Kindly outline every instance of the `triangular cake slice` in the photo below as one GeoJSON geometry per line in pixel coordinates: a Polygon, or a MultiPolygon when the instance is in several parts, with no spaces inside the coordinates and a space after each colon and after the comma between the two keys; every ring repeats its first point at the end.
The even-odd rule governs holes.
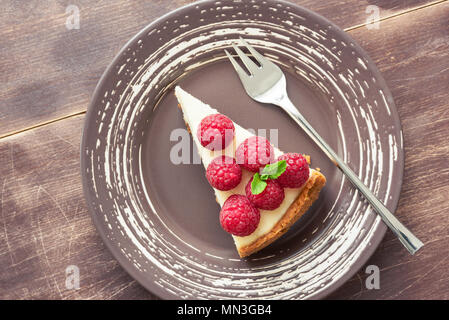
{"type": "MultiPolygon", "coordinates": [[[[241,237],[232,235],[238,252],[241,257],[246,257],[260,250],[273,242],[285,233],[307,210],[318,197],[320,191],[325,184],[326,180],[323,174],[316,170],[310,169],[309,180],[300,188],[284,188],[285,197],[280,206],[274,210],[260,210],[260,221],[256,230],[248,236],[241,237]]],[[[175,88],[175,94],[178,100],[186,125],[194,140],[205,168],[207,168],[210,162],[216,157],[223,154],[234,157],[236,147],[246,139],[254,135],[250,132],[243,128],[233,121],[235,129],[235,135],[233,143],[229,144],[224,150],[216,151],[212,151],[202,146],[197,137],[196,132],[203,118],[209,115],[219,113],[219,112],[188,93],[178,86],[175,88]]],[[[217,202],[222,207],[227,198],[233,194],[238,194],[245,195],[245,187],[254,173],[243,169],[242,172],[242,179],[239,185],[233,189],[228,191],[222,191],[214,189],[217,202]]],[[[276,158],[284,153],[278,149],[274,148],[276,158]]]]}

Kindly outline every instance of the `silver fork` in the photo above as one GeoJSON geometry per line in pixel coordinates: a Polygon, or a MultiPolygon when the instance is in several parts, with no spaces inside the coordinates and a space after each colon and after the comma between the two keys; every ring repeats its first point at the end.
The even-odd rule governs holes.
{"type": "Polygon", "coordinates": [[[240,38],[241,44],[245,46],[254,58],[260,65],[260,67],[255,63],[240,49],[236,45],[232,45],[237,54],[245,66],[249,70],[250,75],[241,67],[230,53],[225,49],[226,54],[236,71],[248,95],[253,99],[259,102],[277,105],[285,111],[309,136],[321,149],[338,168],[342,171],[351,182],[364,196],[390,229],[394,232],[401,242],[412,255],[423,246],[423,243],[406,228],[363,183],[353,171],[349,167],[332,149],[320,136],[301,114],[288,97],[286,86],[286,79],[281,69],[258,52],[243,39],[240,38]]]}

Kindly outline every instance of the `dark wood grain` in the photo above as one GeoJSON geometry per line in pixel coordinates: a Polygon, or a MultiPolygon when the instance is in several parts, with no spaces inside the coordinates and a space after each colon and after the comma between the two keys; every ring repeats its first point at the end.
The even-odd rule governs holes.
{"type": "MultiPolygon", "coordinates": [[[[0,107],[0,137],[13,132],[86,110],[90,97],[101,75],[121,47],[143,27],[158,17],[182,5],[192,2],[188,0],[89,1],[83,0],[69,2],[78,6],[80,11],[80,30],[67,30],[65,24],[68,16],[65,12],[68,3],[62,0],[46,1],[33,0],[29,1],[8,0],[3,3],[0,13],[0,107]]],[[[346,28],[365,23],[371,12],[366,12],[368,5],[378,5],[381,18],[436,1],[426,0],[400,1],[378,0],[325,1],[305,0],[295,0],[294,2],[320,13],[340,26],[346,28]]]]}
{"type": "Polygon", "coordinates": [[[381,290],[365,290],[364,282],[367,275],[363,270],[330,298],[364,298],[389,299],[394,298],[449,299],[449,270],[447,266],[449,262],[449,124],[449,2],[398,17],[381,24],[379,30],[358,29],[350,33],[356,39],[375,61],[393,92],[403,127],[405,154],[405,172],[399,207],[396,213],[405,224],[410,227],[425,244],[422,250],[415,256],[409,256],[392,234],[388,232],[380,247],[368,263],[379,266],[381,273],[381,290]]]}
{"type": "MultiPolygon", "coordinates": [[[[380,290],[366,290],[364,283],[366,275],[363,269],[329,298],[336,299],[449,299],[449,214],[449,172],[447,157],[449,153],[449,58],[449,35],[447,24],[449,17],[448,3],[435,5],[382,21],[379,29],[370,30],[364,27],[351,30],[350,34],[365,48],[381,70],[391,89],[402,120],[406,158],[404,182],[397,214],[427,245],[415,256],[410,256],[389,231],[379,248],[366,265],[375,264],[381,269],[380,290]]],[[[79,145],[84,116],[77,116],[5,138],[0,139],[0,248],[0,299],[24,299],[35,298],[64,299],[146,299],[154,297],[129,277],[108,252],[94,228],[83,200],[79,164],[79,145]],[[65,286],[65,268],[70,265],[77,265],[80,269],[81,281],[79,290],[68,290],[65,286]]],[[[57,106],[72,100],[73,106],[81,105],[71,93],[76,86],[66,88],[56,87],[61,91],[57,106]]],[[[90,88],[78,96],[79,100],[87,102],[90,88]]],[[[0,113],[1,128],[12,120],[0,113]]],[[[62,80],[56,74],[48,83],[62,80]]],[[[122,46],[116,41],[116,48],[122,46]]]]}
{"type": "Polygon", "coordinates": [[[0,219],[0,299],[42,298],[49,299],[60,299],[95,298],[104,299],[125,297],[135,299],[152,298],[151,294],[146,291],[124,272],[103,244],[92,223],[83,200],[79,163],[79,145],[84,116],[79,116],[5,139],[0,144],[0,219]],[[66,277],[66,268],[72,264],[80,268],[80,290],[67,290],[65,285],[66,277]]]}

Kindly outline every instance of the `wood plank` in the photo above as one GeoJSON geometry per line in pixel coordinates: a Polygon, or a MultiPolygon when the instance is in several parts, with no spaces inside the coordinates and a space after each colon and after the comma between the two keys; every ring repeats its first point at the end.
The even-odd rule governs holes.
{"type": "MultiPolygon", "coordinates": [[[[65,12],[66,6],[57,1],[42,2],[38,0],[30,1],[7,1],[0,13],[0,81],[0,136],[75,113],[86,110],[92,93],[103,71],[124,44],[143,27],[158,17],[182,5],[192,2],[188,0],[126,1],[121,0],[84,2],[79,5],[80,13],[80,30],[67,30],[65,24],[68,16],[65,12]]],[[[378,5],[380,17],[384,17],[435,1],[427,0],[399,1],[371,0],[332,1],[295,0],[294,2],[320,13],[344,28],[364,23],[372,12],[366,12],[368,5],[378,5]]]]}
{"type": "Polygon", "coordinates": [[[351,34],[362,46],[376,62],[393,93],[403,126],[405,153],[405,169],[404,182],[398,209],[396,213],[406,225],[410,227],[425,244],[422,250],[415,256],[409,256],[392,234],[388,232],[380,247],[366,265],[377,265],[380,269],[380,290],[366,290],[365,285],[367,274],[362,270],[334,294],[329,298],[386,299],[449,299],[449,293],[449,217],[449,170],[448,166],[449,142],[449,35],[447,23],[449,15],[449,4],[445,3],[398,17],[381,24],[380,30],[354,30],[351,34]]]}
{"type": "Polygon", "coordinates": [[[153,298],[153,296],[139,285],[122,269],[103,244],[92,223],[83,198],[79,165],[79,146],[84,116],[79,116],[5,139],[0,143],[0,160],[2,164],[0,168],[0,269],[0,299],[69,299],[90,298],[105,299],[125,297],[132,299],[153,298]],[[66,268],[71,265],[76,265],[80,271],[80,290],[68,290],[65,285],[66,277],[66,268]]]}
{"type": "MultiPolygon", "coordinates": [[[[446,267],[449,255],[449,170],[447,166],[449,131],[449,94],[447,90],[449,63],[447,21],[449,5],[442,4],[382,22],[379,30],[358,29],[350,32],[357,39],[378,65],[392,90],[403,124],[406,164],[403,188],[397,214],[427,245],[414,257],[409,256],[389,231],[379,248],[366,265],[375,264],[380,268],[380,290],[367,290],[364,285],[366,275],[363,269],[329,298],[338,299],[449,299],[449,271],[446,267]]],[[[79,145],[84,116],[77,116],[0,140],[0,270],[0,299],[14,298],[83,299],[89,298],[114,299],[145,299],[153,297],[126,274],[103,245],[92,224],[83,199],[79,169],[79,145]],[[79,290],[66,290],[65,285],[65,268],[70,265],[77,265],[80,269],[81,281],[79,290]]]]}

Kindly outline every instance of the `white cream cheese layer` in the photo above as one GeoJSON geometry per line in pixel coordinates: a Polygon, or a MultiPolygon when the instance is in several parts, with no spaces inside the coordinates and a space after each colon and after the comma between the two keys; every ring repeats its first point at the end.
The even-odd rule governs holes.
{"type": "MultiPolygon", "coordinates": [[[[248,131],[234,122],[235,130],[235,136],[234,143],[231,143],[225,150],[215,151],[211,151],[203,147],[198,140],[197,135],[197,128],[204,117],[211,114],[219,113],[217,110],[204,103],[177,86],[175,89],[175,94],[183,111],[184,119],[190,129],[204,166],[206,168],[213,159],[220,155],[225,154],[231,157],[235,157],[235,151],[239,144],[249,137],[254,135],[248,131]]],[[[284,188],[285,197],[280,206],[274,210],[260,210],[261,218],[258,228],[250,235],[243,237],[233,236],[236,247],[239,248],[249,245],[262,236],[270,232],[301,192],[301,189],[296,189],[284,188]]],[[[228,197],[233,194],[240,194],[245,195],[245,187],[254,173],[248,171],[243,169],[242,181],[238,186],[231,190],[227,191],[221,191],[214,188],[217,202],[222,206],[228,197]]],[[[274,148],[276,158],[284,153],[275,147],[274,148]]]]}

